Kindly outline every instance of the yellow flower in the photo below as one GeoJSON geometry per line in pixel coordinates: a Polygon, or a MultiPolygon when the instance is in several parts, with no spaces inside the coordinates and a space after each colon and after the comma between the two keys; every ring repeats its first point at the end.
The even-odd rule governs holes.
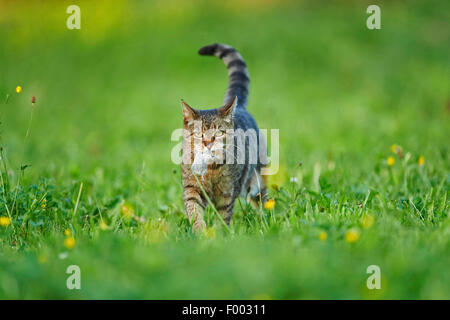
{"type": "Polygon", "coordinates": [[[44,209],[46,208],[47,199],[46,201],[45,197],[41,202],[41,208],[44,209]]]}
{"type": "Polygon", "coordinates": [[[395,163],[395,158],[391,156],[390,155],[387,159],[387,165],[389,166],[393,166],[395,163]]]}
{"type": "Polygon", "coordinates": [[[108,226],[102,219],[100,222],[100,229],[104,231],[107,230],[108,226]]]}
{"type": "Polygon", "coordinates": [[[207,227],[204,233],[205,236],[211,239],[214,239],[216,236],[216,229],[211,227],[207,227]]]}
{"type": "Polygon", "coordinates": [[[374,217],[370,214],[366,214],[360,219],[360,223],[363,228],[366,229],[370,228],[374,223],[374,217]]]}
{"type": "Polygon", "coordinates": [[[69,229],[65,229],[64,234],[64,235],[68,237],[69,236],[71,235],[71,231],[69,229]]]}
{"type": "Polygon", "coordinates": [[[0,226],[5,227],[6,227],[11,224],[11,222],[10,218],[5,216],[1,216],[0,219],[0,226]]]}
{"type": "Polygon", "coordinates": [[[392,153],[396,153],[399,158],[401,159],[403,158],[403,154],[402,147],[398,145],[395,144],[391,146],[390,149],[392,153]]]}
{"type": "Polygon", "coordinates": [[[71,249],[75,246],[76,242],[75,238],[73,237],[69,237],[64,240],[64,246],[65,244],[66,248],[71,249]]]}
{"type": "Polygon", "coordinates": [[[19,93],[22,91],[22,87],[21,86],[17,86],[16,88],[16,92],[19,93]]]}
{"type": "Polygon", "coordinates": [[[265,209],[270,210],[274,208],[275,204],[275,200],[271,199],[270,199],[266,201],[264,205],[265,209]]]}
{"type": "Polygon", "coordinates": [[[134,210],[131,204],[125,203],[124,202],[121,206],[120,210],[122,215],[126,218],[132,218],[134,215],[134,210]]]}
{"type": "Polygon", "coordinates": [[[423,156],[420,156],[418,160],[418,162],[419,166],[423,166],[425,162],[425,160],[423,156]]]}
{"type": "Polygon", "coordinates": [[[345,241],[349,243],[353,243],[357,241],[359,239],[360,233],[357,229],[351,229],[347,231],[345,235],[345,241]]]}
{"type": "Polygon", "coordinates": [[[325,241],[326,240],[328,236],[326,232],[322,231],[324,232],[322,232],[319,234],[319,238],[321,241],[325,241]]]}

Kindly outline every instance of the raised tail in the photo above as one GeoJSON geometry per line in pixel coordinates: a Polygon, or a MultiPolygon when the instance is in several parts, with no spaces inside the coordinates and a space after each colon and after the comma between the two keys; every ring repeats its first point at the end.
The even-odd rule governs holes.
{"type": "Polygon", "coordinates": [[[246,64],[242,56],[233,47],[223,44],[219,44],[215,44],[209,45],[202,48],[197,52],[202,55],[216,56],[223,60],[228,70],[229,83],[223,102],[224,105],[231,103],[236,95],[238,98],[238,103],[237,107],[245,108],[248,100],[249,86],[250,79],[246,64]]]}

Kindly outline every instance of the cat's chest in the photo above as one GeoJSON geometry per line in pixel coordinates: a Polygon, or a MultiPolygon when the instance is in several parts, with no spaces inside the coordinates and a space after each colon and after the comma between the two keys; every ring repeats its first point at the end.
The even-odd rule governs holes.
{"type": "Polygon", "coordinates": [[[228,189],[232,186],[233,182],[232,176],[226,166],[217,167],[213,166],[208,166],[207,172],[204,176],[200,178],[202,185],[204,185],[207,190],[207,192],[214,195],[219,194],[224,192],[228,192],[228,189]]]}

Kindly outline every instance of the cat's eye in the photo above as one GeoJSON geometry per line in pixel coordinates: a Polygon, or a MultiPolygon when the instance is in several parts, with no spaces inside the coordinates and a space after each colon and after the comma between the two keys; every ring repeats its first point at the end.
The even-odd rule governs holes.
{"type": "Polygon", "coordinates": [[[198,138],[202,138],[202,134],[203,136],[202,132],[194,132],[194,137],[198,138]]]}
{"type": "Polygon", "coordinates": [[[220,130],[217,130],[214,135],[216,136],[214,137],[220,137],[224,135],[224,131],[220,130]]]}

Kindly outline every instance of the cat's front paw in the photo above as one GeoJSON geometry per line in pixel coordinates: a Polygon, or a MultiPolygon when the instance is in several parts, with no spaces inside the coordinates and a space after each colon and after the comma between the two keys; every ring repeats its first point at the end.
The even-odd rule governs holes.
{"type": "Polygon", "coordinates": [[[193,227],[194,232],[202,232],[206,230],[206,224],[203,219],[198,219],[194,222],[193,227]]]}

